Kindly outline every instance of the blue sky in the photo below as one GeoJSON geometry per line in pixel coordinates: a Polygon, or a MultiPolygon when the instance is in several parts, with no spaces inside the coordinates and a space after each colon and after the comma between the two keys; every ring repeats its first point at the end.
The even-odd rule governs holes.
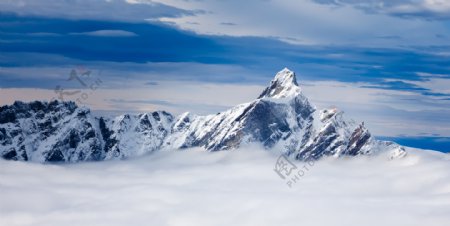
{"type": "Polygon", "coordinates": [[[287,67],[297,72],[299,81],[305,92],[318,107],[337,106],[345,111],[349,118],[365,122],[375,135],[419,147],[421,142],[441,150],[450,150],[450,52],[450,1],[442,0],[287,0],[211,1],[160,0],[60,1],[2,0],[0,4],[0,104],[10,104],[13,100],[50,99],[55,96],[54,87],[61,86],[69,90],[83,89],[79,83],[67,80],[71,70],[91,70],[102,82],[100,87],[82,103],[99,112],[136,112],[164,109],[177,114],[186,111],[202,114],[214,113],[239,103],[253,100],[278,70],[287,67]]]}

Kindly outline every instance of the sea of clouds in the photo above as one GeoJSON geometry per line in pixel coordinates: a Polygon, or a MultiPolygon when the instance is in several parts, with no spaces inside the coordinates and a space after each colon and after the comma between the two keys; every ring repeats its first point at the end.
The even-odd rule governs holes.
{"type": "MultiPolygon", "coordinates": [[[[291,187],[273,170],[279,155],[257,148],[245,148],[240,150],[211,153],[196,149],[184,151],[160,151],[138,158],[116,161],[55,165],[0,160],[0,226],[31,225],[77,225],[109,226],[120,225],[195,225],[234,225],[310,225],[364,225],[447,226],[450,221],[450,155],[429,151],[410,150],[409,155],[403,159],[389,160],[384,156],[333,159],[329,158],[315,162],[291,187]]],[[[306,163],[294,162],[300,170],[306,163]]]]}

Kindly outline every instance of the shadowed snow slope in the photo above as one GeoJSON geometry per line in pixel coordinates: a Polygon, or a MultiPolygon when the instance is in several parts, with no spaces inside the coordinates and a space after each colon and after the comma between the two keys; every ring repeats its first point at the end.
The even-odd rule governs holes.
{"type": "MultiPolygon", "coordinates": [[[[171,225],[175,226],[230,225],[306,225],[313,226],[317,225],[416,226],[447,226],[450,221],[450,170],[449,156],[441,153],[410,150],[409,156],[391,161],[381,157],[325,158],[317,162],[290,188],[273,170],[278,156],[270,152],[248,148],[237,151],[205,152],[200,150],[182,151],[163,151],[125,161],[106,161],[102,162],[58,165],[39,164],[0,160],[0,226],[31,225],[35,226],[62,225],[112,226],[117,225],[171,225]]],[[[301,169],[305,163],[294,162],[301,169]]]]}

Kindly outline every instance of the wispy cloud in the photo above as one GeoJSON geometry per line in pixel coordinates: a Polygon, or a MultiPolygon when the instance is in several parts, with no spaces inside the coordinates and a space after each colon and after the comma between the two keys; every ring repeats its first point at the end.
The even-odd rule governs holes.
{"type": "Polygon", "coordinates": [[[87,35],[94,36],[113,37],[128,37],[139,36],[135,33],[123,30],[97,30],[95,31],[82,32],[74,33],[69,33],[72,35],[87,35]]]}
{"type": "Polygon", "coordinates": [[[5,13],[15,13],[24,16],[37,16],[51,18],[87,19],[102,20],[133,21],[143,21],[147,19],[151,19],[163,17],[177,17],[185,15],[194,15],[193,11],[185,10],[164,4],[147,1],[106,0],[98,0],[94,1],[88,0],[79,0],[75,1],[65,0],[61,1],[41,0],[37,1],[33,0],[23,0],[19,1],[11,0],[7,0],[3,1],[0,1],[0,12],[5,13]]]}
{"type": "Polygon", "coordinates": [[[237,25],[237,24],[229,22],[222,22],[219,24],[229,26],[233,26],[237,25]]]}
{"type": "Polygon", "coordinates": [[[381,13],[399,17],[427,19],[446,20],[450,19],[450,2],[446,0],[313,0],[316,2],[323,4],[327,4],[335,6],[352,6],[358,9],[361,9],[367,12],[374,13],[381,13]]]}
{"type": "Polygon", "coordinates": [[[164,100],[160,99],[148,99],[142,100],[130,99],[124,100],[126,99],[108,99],[105,101],[115,104],[121,104],[122,106],[125,104],[132,106],[137,104],[142,105],[154,105],[160,108],[166,108],[166,107],[179,109],[180,110],[189,111],[189,109],[193,109],[197,113],[211,114],[217,112],[224,111],[234,106],[227,106],[214,104],[200,103],[182,101],[174,102],[164,100]]]}
{"type": "Polygon", "coordinates": [[[183,16],[175,18],[162,18],[161,21],[169,22],[180,28],[203,34],[211,34],[237,36],[277,37],[280,40],[295,44],[312,45],[340,45],[390,47],[397,47],[408,45],[436,45],[448,43],[447,39],[438,38],[435,34],[441,34],[445,37],[450,35],[444,21],[416,20],[405,19],[406,15],[429,18],[448,18],[450,8],[446,0],[427,1],[403,0],[388,1],[376,0],[345,0],[341,1],[327,0],[289,0],[267,1],[256,0],[240,1],[236,0],[222,1],[194,1],[172,0],[156,0],[159,2],[190,10],[201,9],[207,13],[183,16]],[[222,22],[232,22],[236,26],[223,26],[222,22]]]}

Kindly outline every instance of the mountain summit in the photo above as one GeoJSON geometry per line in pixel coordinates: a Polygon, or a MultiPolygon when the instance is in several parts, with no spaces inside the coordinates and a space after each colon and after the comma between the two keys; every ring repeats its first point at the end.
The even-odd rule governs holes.
{"type": "Polygon", "coordinates": [[[294,97],[299,94],[300,94],[301,90],[297,83],[295,73],[286,68],[283,69],[283,70],[277,73],[275,77],[271,82],[269,86],[264,90],[258,98],[262,98],[266,97],[273,98],[278,98],[294,97]]]}
{"type": "Polygon", "coordinates": [[[214,115],[198,116],[186,113],[175,118],[167,112],[160,111],[136,115],[126,115],[110,118],[92,116],[89,109],[77,107],[73,102],[41,102],[37,101],[29,103],[16,102],[12,105],[0,107],[0,155],[5,159],[42,162],[68,162],[93,161],[125,158],[163,149],[171,150],[198,147],[211,151],[235,149],[247,144],[258,143],[270,150],[278,150],[293,158],[301,160],[312,160],[327,156],[343,156],[372,155],[378,153],[386,153],[392,158],[406,155],[404,148],[394,143],[375,140],[365,126],[343,118],[343,112],[335,108],[329,109],[317,110],[302,93],[297,83],[295,73],[285,68],[277,74],[270,84],[256,100],[236,106],[226,111],[214,115]]]}

